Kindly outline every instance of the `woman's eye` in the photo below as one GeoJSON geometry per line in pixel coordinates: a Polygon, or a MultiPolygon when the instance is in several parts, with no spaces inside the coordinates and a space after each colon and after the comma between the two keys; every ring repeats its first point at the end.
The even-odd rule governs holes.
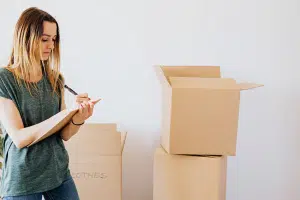
{"type": "MultiPolygon", "coordinates": [[[[42,39],[42,42],[47,42],[49,40],[47,39],[42,39]]],[[[52,39],[53,42],[56,42],[56,39],[52,39]]]]}

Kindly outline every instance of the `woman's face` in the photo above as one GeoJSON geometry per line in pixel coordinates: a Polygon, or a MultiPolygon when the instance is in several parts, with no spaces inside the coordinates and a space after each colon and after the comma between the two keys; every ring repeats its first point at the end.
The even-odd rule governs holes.
{"type": "Polygon", "coordinates": [[[55,40],[56,42],[57,32],[57,28],[55,23],[47,22],[49,21],[44,21],[43,24],[43,28],[42,43],[42,60],[47,60],[49,57],[51,53],[54,48],[55,40]]]}

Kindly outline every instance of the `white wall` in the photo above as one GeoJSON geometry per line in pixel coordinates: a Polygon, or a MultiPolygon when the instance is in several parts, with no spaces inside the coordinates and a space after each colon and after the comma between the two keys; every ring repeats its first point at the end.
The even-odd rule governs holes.
{"type": "Polygon", "coordinates": [[[266,84],[264,88],[242,92],[240,120],[238,139],[238,156],[230,158],[228,169],[228,200],[287,200],[300,200],[300,164],[299,158],[300,146],[300,126],[299,122],[300,110],[300,28],[299,19],[300,3],[295,0],[254,0],[250,1],[220,0],[209,1],[201,0],[155,0],[143,1],[139,0],[81,1],[43,1],[31,0],[8,1],[0,0],[0,62],[6,63],[11,45],[13,26],[21,11],[29,6],[37,6],[48,11],[56,17],[61,26],[63,71],[70,86],[81,92],[87,92],[93,96],[101,96],[104,100],[97,107],[92,121],[115,122],[130,132],[124,156],[124,200],[152,200],[152,157],[154,148],[158,145],[160,117],[160,86],[152,69],[154,64],[183,65],[220,65],[224,76],[266,84]]]}

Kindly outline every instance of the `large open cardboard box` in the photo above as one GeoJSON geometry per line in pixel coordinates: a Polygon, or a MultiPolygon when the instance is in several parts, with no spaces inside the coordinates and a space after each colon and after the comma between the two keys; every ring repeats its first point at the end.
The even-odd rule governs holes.
{"type": "Polygon", "coordinates": [[[240,91],[258,87],[263,85],[248,83],[237,83],[234,79],[228,78],[221,78],[220,67],[216,66],[154,66],[162,86],[162,116],[161,139],[161,143],[165,150],[170,154],[223,155],[236,155],[236,144],[238,124],[240,96],[240,91]]]}
{"type": "Polygon", "coordinates": [[[65,145],[70,157],[70,170],[79,193],[80,199],[97,200],[101,199],[118,200],[122,200],[122,153],[126,138],[126,132],[124,135],[117,131],[116,124],[85,124],[80,129],[78,133],[72,137],[69,141],[65,142],[65,145]]]}
{"type": "Polygon", "coordinates": [[[163,148],[157,148],[155,154],[154,159],[153,182],[153,200],[226,200],[226,182],[227,156],[212,156],[206,157],[202,156],[172,155],[165,152],[163,148]]]}

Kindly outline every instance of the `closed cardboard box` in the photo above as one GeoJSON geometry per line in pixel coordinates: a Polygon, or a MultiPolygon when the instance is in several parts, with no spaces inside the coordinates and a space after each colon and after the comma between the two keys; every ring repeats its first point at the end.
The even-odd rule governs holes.
{"type": "Polygon", "coordinates": [[[153,189],[153,200],[226,200],[226,172],[227,158],[224,156],[212,156],[208,157],[200,156],[174,155],[169,154],[162,148],[158,148],[155,153],[154,160],[153,189]]]}
{"type": "Polygon", "coordinates": [[[70,157],[70,167],[71,173],[79,193],[80,199],[99,200],[99,199],[120,200],[122,199],[122,153],[126,138],[126,134],[122,134],[116,130],[116,124],[85,124],[80,128],[79,132],[68,141],[65,144],[70,157]]]}
{"type": "Polygon", "coordinates": [[[237,83],[234,79],[228,78],[221,78],[220,67],[216,66],[190,66],[186,67],[174,66],[157,66],[156,70],[162,86],[162,116],[161,139],[161,143],[167,152],[171,154],[222,155],[236,155],[236,144],[238,124],[240,97],[240,91],[255,88],[263,85],[247,83],[237,83]]]}

